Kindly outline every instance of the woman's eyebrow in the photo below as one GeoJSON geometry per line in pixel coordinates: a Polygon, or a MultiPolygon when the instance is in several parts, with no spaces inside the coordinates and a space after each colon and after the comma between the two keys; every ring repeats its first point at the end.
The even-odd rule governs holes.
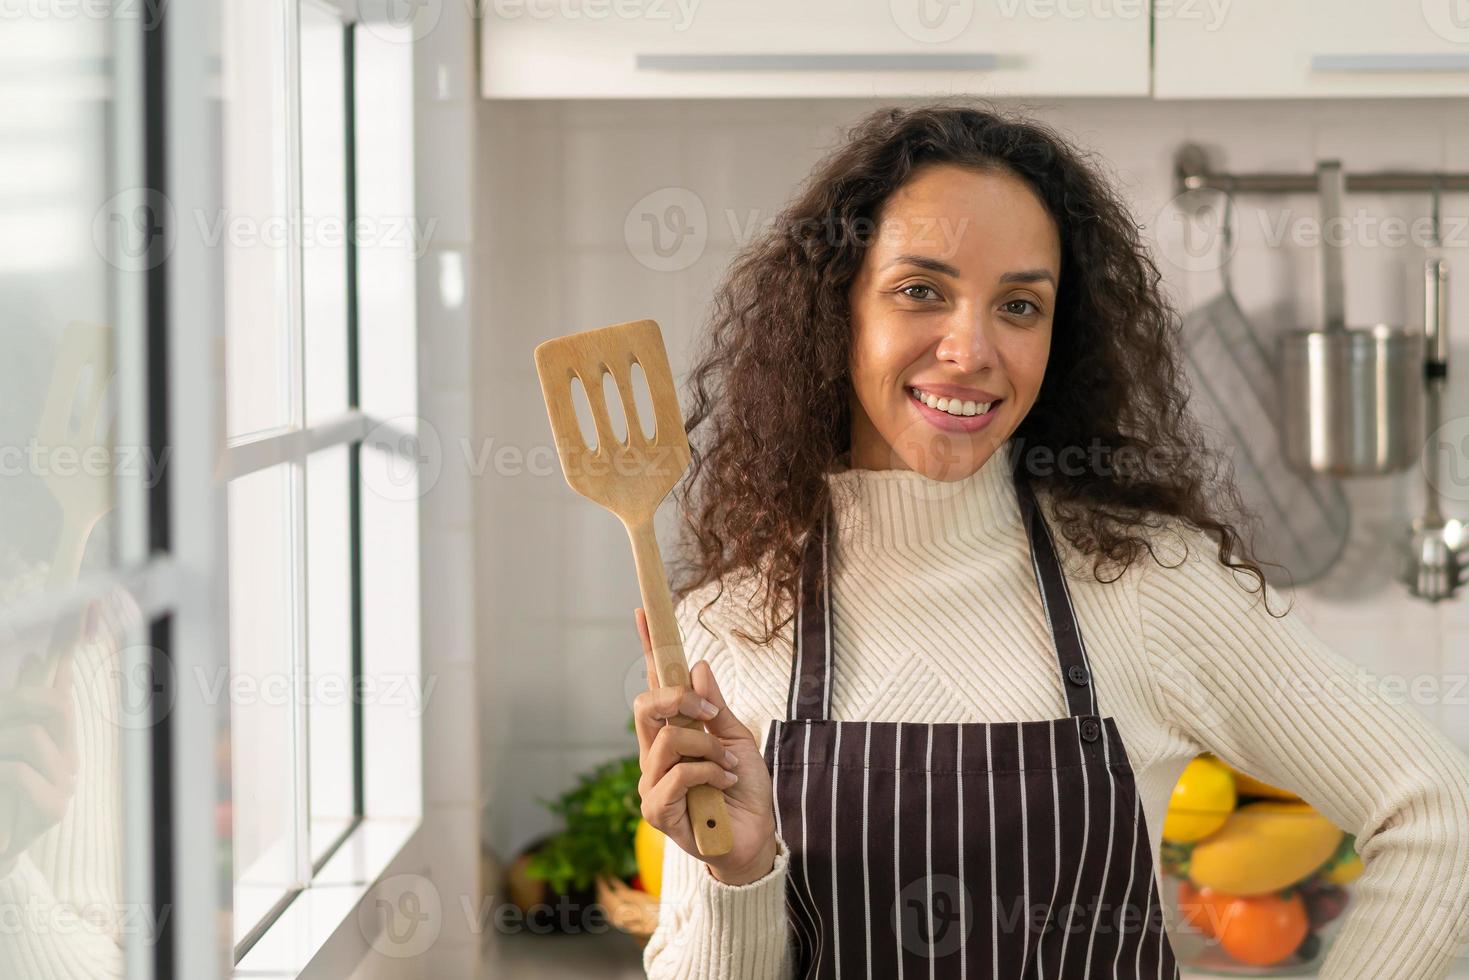
{"type": "Polygon", "coordinates": [[[960,277],[960,272],[958,268],[940,260],[925,256],[914,254],[905,254],[896,257],[887,263],[887,267],[905,263],[914,265],[940,273],[956,279],[960,277]]]}
{"type": "MultiPolygon", "coordinates": [[[[889,262],[886,267],[906,263],[940,273],[956,279],[961,278],[960,270],[953,265],[931,257],[914,254],[905,254],[896,257],[889,262]]],[[[1032,269],[1007,272],[1001,275],[998,281],[1002,284],[1014,282],[1047,282],[1055,289],[1055,277],[1047,268],[1032,269]]]]}
{"type": "Polygon", "coordinates": [[[1048,269],[1039,268],[1035,269],[1003,273],[999,278],[999,283],[1020,282],[1048,282],[1054,289],[1056,284],[1053,274],[1048,269]]]}

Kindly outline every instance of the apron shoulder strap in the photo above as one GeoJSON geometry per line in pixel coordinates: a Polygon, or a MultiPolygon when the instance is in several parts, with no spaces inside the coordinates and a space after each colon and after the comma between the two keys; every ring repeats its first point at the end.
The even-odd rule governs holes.
{"type": "Polygon", "coordinates": [[[791,720],[825,720],[830,717],[832,661],[828,567],[828,509],[821,521],[809,536],[803,553],[794,634],[794,647],[786,715],[791,720]]]}
{"type": "Polygon", "coordinates": [[[1056,655],[1061,684],[1070,716],[1097,714],[1098,707],[1088,659],[1067,585],[1048,526],[1029,478],[1023,467],[1023,454],[1016,443],[1012,473],[1021,514],[1028,538],[1033,569],[1056,655]]]}

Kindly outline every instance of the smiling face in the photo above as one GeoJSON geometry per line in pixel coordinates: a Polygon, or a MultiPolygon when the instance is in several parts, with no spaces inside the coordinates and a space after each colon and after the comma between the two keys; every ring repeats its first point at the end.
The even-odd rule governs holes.
{"type": "Polygon", "coordinates": [[[1058,228],[1040,200],[1021,179],[1005,172],[980,173],[948,163],[919,168],[883,205],[878,228],[848,295],[852,330],[852,467],[875,469],[912,469],[937,480],[958,480],[974,473],[1014,431],[1037,399],[1047,363],[1060,268],[1058,228]]]}

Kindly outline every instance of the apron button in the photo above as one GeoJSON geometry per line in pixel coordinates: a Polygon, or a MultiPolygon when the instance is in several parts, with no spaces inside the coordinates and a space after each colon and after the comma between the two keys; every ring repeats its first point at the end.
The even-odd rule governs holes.
{"type": "Polygon", "coordinates": [[[1087,685],[1089,679],[1089,673],[1086,667],[1080,664],[1073,664],[1067,670],[1067,676],[1070,681],[1079,686],[1087,685]]]}
{"type": "Polygon", "coordinates": [[[1095,741],[1100,736],[1100,725],[1094,718],[1086,718],[1081,722],[1080,731],[1082,738],[1089,742],[1095,741]]]}

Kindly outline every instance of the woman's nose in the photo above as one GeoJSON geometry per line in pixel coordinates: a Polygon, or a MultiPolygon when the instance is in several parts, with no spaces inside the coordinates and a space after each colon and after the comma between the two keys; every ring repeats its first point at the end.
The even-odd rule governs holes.
{"type": "Polygon", "coordinates": [[[994,357],[994,347],[990,336],[991,324],[985,313],[963,312],[947,320],[944,333],[939,343],[936,353],[938,359],[951,362],[961,371],[972,374],[985,365],[994,357]]]}

